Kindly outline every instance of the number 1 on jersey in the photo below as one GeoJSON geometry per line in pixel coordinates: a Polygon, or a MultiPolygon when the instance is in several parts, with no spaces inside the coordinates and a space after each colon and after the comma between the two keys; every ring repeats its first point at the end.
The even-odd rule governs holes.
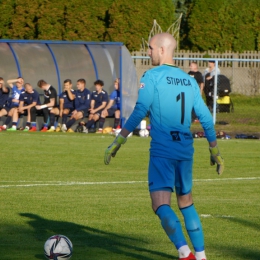
{"type": "Polygon", "coordinates": [[[186,93],[182,92],[178,95],[177,95],[176,99],[177,103],[179,100],[181,103],[181,124],[185,123],[184,122],[185,110],[185,94],[186,93]]]}

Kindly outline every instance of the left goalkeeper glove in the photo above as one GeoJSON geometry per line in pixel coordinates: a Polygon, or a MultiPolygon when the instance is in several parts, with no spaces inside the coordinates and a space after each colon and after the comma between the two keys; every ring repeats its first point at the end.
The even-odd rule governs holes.
{"type": "Polygon", "coordinates": [[[217,166],[216,170],[219,175],[221,175],[223,173],[224,169],[224,160],[221,156],[219,150],[217,146],[213,147],[209,147],[210,153],[211,154],[210,158],[210,162],[211,166],[215,165],[216,162],[217,166]]]}
{"type": "Polygon", "coordinates": [[[110,156],[115,157],[117,152],[120,148],[122,144],[124,144],[127,140],[127,138],[123,137],[120,133],[115,139],[111,145],[105,150],[104,162],[107,166],[110,162],[111,158],[112,157],[110,156]]]}

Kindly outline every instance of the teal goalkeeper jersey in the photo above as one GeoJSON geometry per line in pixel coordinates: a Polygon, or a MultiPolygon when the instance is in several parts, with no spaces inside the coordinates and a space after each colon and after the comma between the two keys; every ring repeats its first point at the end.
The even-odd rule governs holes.
{"type": "Polygon", "coordinates": [[[152,139],[151,142],[150,152],[151,156],[156,156],[179,160],[188,160],[192,159],[193,153],[193,138],[190,131],[192,110],[194,108],[196,114],[205,132],[206,137],[208,141],[212,141],[216,140],[216,136],[212,117],[201,96],[199,87],[196,80],[180,69],[172,65],[163,64],[163,65],[156,67],[145,72],[140,81],[140,88],[138,94],[138,98],[134,110],[124,126],[128,131],[132,132],[146,115],[149,110],[151,129],[150,134],[152,139]]]}

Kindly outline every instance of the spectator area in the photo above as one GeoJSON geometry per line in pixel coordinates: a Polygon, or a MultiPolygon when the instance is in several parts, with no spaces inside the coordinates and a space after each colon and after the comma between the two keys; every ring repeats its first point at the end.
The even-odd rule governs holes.
{"type": "Polygon", "coordinates": [[[90,91],[94,90],[94,81],[100,79],[104,81],[104,89],[110,94],[114,89],[114,80],[120,77],[121,97],[121,126],[129,116],[136,102],[138,90],[137,75],[133,61],[129,52],[122,42],[83,42],[61,41],[46,41],[24,40],[0,40],[0,74],[5,80],[15,78],[19,76],[24,78],[25,83],[28,82],[42,95],[41,91],[37,86],[38,79],[43,79],[55,87],[59,95],[62,91],[63,81],[68,78],[72,80],[74,89],[78,79],[83,77],[86,81],[86,86],[90,91]]]}

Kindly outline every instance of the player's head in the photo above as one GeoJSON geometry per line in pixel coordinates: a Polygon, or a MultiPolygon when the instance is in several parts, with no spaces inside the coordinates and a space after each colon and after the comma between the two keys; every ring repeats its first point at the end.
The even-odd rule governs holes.
{"type": "Polygon", "coordinates": [[[65,79],[67,80],[64,80],[63,86],[64,84],[64,90],[71,89],[72,87],[72,81],[69,79],[65,79]]]}
{"type": "Polygon", "coordinates": [[[103,86],[104,86],[104,82],[101,80],[96,80],[94,83],[95,88],[97,92],[103,91],[102,90],[103,86]]]}
{"type": "Polygon", "coordinates": [[[23,87],[24,81],[22,77],[18,77],[17,80],[16,85],[18,89],[23,87]]]}
{"type": "Polygon", "coordinates": [[[156,66],[165,63],[172,63],[172,59],[174,51],[177,45],[176,41],[172,35],[168,33],[160,33],[152,37],[149,43],[148,54],[151,57],[152,65],[156,66]]]}
{"type": "Polygon", "coordinates": [[[83,91],[85,87],[86,83],[85,79],[81,78],[82,79],[78,79],[77,82],[77,89],[81,91],[83,91]]]}
{"type": "Polygon", "coordinates": [[[212,69],[213,68],[215,67],[215,61],[213,60],[209,60],[208,63],[208,67],[212,69]]]}
{"type": "Polygon", "coordinates": [[[24,88],[25,86],[25,91],[28,93],[32,93],[33,92],[33,88],[30,83],[25,83],[24,88]]]}
{"type": "Polygon", "coordinates": [[[120,87],[119,82],[120,84],[119,78],[116,78],[114,82],[114,86],[116,90],[119,90],[119,85],[120,87]]]}
{"type": "Polygon", "coordinates": [[[48,83],[44,80],[42,79],[38,81],[37,86],[42,89],[45,90],[49,89],[48,88],[48,83]]]}
{"type": "Polygon", "coordinates": [[[192,71],[196,71],[194,72],[198,71],[198,66],[197,62],[191,62],[189,67],[190,67],[191,72],[192,71]]]}

